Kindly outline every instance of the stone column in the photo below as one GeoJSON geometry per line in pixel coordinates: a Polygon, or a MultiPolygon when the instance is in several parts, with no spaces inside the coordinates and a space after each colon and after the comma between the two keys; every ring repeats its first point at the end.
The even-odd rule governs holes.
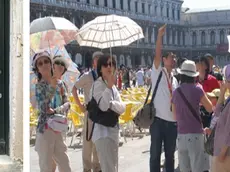
{"type": "Polygon", "coordinates": [[[135,4],[134,0],[131,0],[130,5],[131,11],[134,12],[135,12],[135,4]]]}
{"type": "Polygon", "coordinates": [[[219,44],[220,42],[220,30],[218,29],[216,29],[216,36],[215,40],[216,44],[219,44]]]}
{"type": "Polygon", "coordinates": [[[183,45],[183,31],[181,31],[180,34],[181,35],[180,38],[180,45],[183,45]]]}
{"type": "Polygon", "coordinates": [[[128,11],[128,0],[124,0],[123,3],[123,9],[126,11],[128,11]]]}
{"type": "Polygon", "coordinates": [[[148,6],[150,4],[146,3],[145,4],[145,14],[149,15],[150,13],[148,6]]]}
{"type": "Polygon", "coordinates": [[[152,43],[154,44],[155,42],[155,28],[153,27],[152,29],[151,42],[152,43]]]}
{"type": "Polygon", "coordinates": [[[228,39],[227,38],[228,34],[227,29],[224,29],[224,34],[225,32],[224,37],[224,43],[228,43],[228,39]]]}
{"type": "Polygon", "coordinates": [[[175,42],[174,40],[176,46],[178,43],[178,32],[179,31],[175,30],[175,42]]]}
{"type": "Polygon", "coordinates": [[[167,45],[167,28],[163,37],[163,44],[166,45],[167,45]]]}
{"type": "MultiPolygon", "coordinates": [[[[119,9],[120,11],[121,7],[120,0],[116,0],[116,9],[119,9]]],[[[101,1],[103,0],[99,0],[101,1]]]]}
{"type": "Polygon", "coordinates": [[[148,37],[149,38],[148,36],[149,32],[148,27],[146,27],[145,34],[145,43],[149,43],[148,37]]]}
{"type": "Polygon", "coordinates": [[[105,7],[104,6],[104,0],[99,0],[99,6],[105,7]]]}
{"type": "Polygon", "coordinates": [[[113,8],[113,4],[112,0],[108,0],[108,6],[109,8],[113,8]]]}
{"type": "Polygon", "coordinates": [[[172,27],[169,31],[169,44],[172,45],[172,38],[173,40],[172,35],[173,37],[172,33],[173,35],[172,29],[172,27]]]}
{"type": "Polygon", "coordinates": [[[169,3],[169,19],[172,19],[172,5],[173,4],[169,3]]]}
{"type": "Polygon", "coordinates": [[[138,1],[138,13],[142,13],[142,3],[138,1]]]}
{"type": "Polygon", "coordinates": [[[211,38],[210,40],[211,35],[211,31],[210,30],[206,30],[205,32],[207,40],[206,38],[207,41],[206,42],[207,45],[209,45],[211,44],[211,38]]]}

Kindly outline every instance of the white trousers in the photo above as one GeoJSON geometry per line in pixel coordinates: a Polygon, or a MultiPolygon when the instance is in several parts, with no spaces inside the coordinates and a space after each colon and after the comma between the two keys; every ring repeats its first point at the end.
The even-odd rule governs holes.
{"type": "Polygon", "coordinates": [[[118,172],[118,143],[111,139],[107,137],[108,138],[102,138],[96,141],[95,140],[95,144],[97,152],[101,167],[102,172],[118,172]]]}
{"type": "Polygon", "coordinates": [[[37,133],[36,137],[35,150],[37,151],[39,158],[39,160],[40,172],[52,172],[53,165],[53,161],[54,159],[58,166],[60,172],[71,172],[70,164],[69,159],[67,153],[67,147],[65,144],[61,133],[56,133],[52,130],[50,129],[48,129],[43,132],[45,133],[37,133]]]}

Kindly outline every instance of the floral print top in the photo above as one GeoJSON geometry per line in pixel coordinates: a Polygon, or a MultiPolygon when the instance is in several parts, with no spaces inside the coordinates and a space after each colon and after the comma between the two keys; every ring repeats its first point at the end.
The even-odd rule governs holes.
{"type": "Polygon", "coordinates": [[[214,156],[219,156],[220,153],[222,148],[225,146],[227,146],[228,147],[227,156],[230,156],[230,104],[227,100],[228,103],[225,105],[217,105],[215,111],[215,116],[219,118],[217,122],[215,134],[214,141],[214,156]]]}
{"type": "Polygon", "coordinates": [[[38,120],[38,124],[37,129],[39,133],[43,133],[44,132],[45,126],[50,115],[48,113],[47,115],[47,110],[50,108],[54,109],[57,114],[61,114],[65,115],[67,114],[69,109],[70,109],[70,103],[68,102],[67,95],[67,91],[63,81],[59,80],[58,79],[58,83],[56,89],[43,80],[42,80],[36,84],[35,90],[35,94],[38,107],[38,115],[39,119],[38,120]]]}

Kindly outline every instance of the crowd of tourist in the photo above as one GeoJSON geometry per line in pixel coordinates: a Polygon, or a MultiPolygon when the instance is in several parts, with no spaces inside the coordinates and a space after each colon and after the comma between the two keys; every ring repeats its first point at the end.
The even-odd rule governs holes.
{"type": "MultiPolygon", "coordinates": [[[[125,104],[122,102],[119,91],[131,87],[155,86],[160,72],[162,75],[154,102],[156,110],[156,115],[153,122],[149,128],[151,138],[149,167],[151,172],[159,172],[163,166],[167,172],[174,172],[174,153],[178,148],[179,167],[181,172],[206,172],[210,170],[213,172],[230,172],[230,106],[229,102],[230,76],[230,64],[223,69],[214,65],[214,57],[209,54],[189,60],[185,58],[179,58],[171,52],[162,55],[162,38],[165,32],[166,26],[164,25],[159,29],[157,38],[155,54],[153,58],[153,65],[144,69],[142,68],[130,69],[123,65],[118,67],[115,58],[101,52],[94,52],[92,59],[92,70],[83,73],[79,78],[73,87],[72,94],[76,103],[84,113],[83,144],[82,156],[84,172],[118,172],[119,125],[118,120],[119,116],[125,111],[125,104]],[[205,145],[205,138],[209,138],[214,132],[212,153],[207,152],[205,145]],[[83,92],[85,101],[84,103],[80,102],[78,89],[83,92]],[[165,156],[165,163],[161,165],[161,159],[162,147],[164,148],[165,156]]],[[[54,62],[46,51],[35,54],[33,61],[33,66],[38,78],[38,82],[36,86],[36,97],[39,113],[39,120],[37,129],[36,144],[36,148],[39,158],[39,165],[42,172],[54,172],[57,166],[60,172],[71,172],[70,162],[67,153],[67,148],[63,140],[64,127],[56,126],[54,121],[62,122],[63,126],[67,123],[61,120],[57,114],[66,115],[70,107],[67,97],[67,91],[65,83],[60,79],[68,67],[64,58],[58,57],[54,62]]]]}

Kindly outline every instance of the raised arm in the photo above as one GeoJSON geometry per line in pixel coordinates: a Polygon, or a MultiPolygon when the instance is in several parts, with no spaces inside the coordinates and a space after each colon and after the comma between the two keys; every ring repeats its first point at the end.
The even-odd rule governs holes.
{"type": "Polygon", "coordinates": [[[157,38],[156,45],[155,56],[153,60],[153,64],[154,64],[156,69],[158,69],[159,65],[160,67],[161,62],[162,54],[161,56],[162,46],[162,39],[165,32],[166,26],[166,24],[164,25],[163,26],[159,28],[157,38]]]}

